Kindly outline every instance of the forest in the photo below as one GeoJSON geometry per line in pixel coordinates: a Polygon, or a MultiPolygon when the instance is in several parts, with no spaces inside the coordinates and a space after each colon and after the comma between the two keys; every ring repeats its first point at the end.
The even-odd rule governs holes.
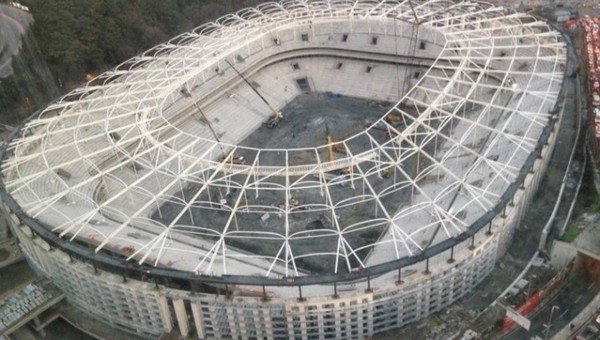
{"type": "Polygon", "coordinates": [[[13,60],[14,75],[0,80],[0,123],[16,124],[33,112],[46,106],[50,101],[84,83],[87,75],[97,75],[144,51],[177,35],[226,14],[265,2],[260,0],[62,0],[41,1],[37,0],[21,0],[22,4],[28,6],[34,19],[34,25],[25,37],[21,52],[13,60]]]}

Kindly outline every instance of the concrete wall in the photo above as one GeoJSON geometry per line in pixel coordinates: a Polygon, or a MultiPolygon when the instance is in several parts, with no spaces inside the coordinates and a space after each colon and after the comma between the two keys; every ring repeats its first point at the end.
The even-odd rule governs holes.
{"type": "Polygon", "coordinates": [[[5,219],[1,216],[0,217],[0,241],[5,240],[8,238],[8,225],[5,219]]]}
{"type": "Polygon", "coordinates": [[[577,255],[578,251],[576,247],[572,246],[571,244],[556,240],[554,240],[553,245],[551,251],[551,264],[554,268],[559,269],[566,267],[577,255]]]}
{"type": "Polygon", "coordinates": [[[8,266],[15,263],[23,260],[24,258],[22,253],[19,248],[17,240],[18,239],[12,238],[4,240],[0,240],[0,253],[9,253],[7,258],[0,259],[0,269],[8,266]]]}
{"type": "MultiPolygon", "coordinates": [[[[378,20],[367,20],[345,21],[322,19],[308,24],[299,24],[292,27],[284,27],[275,32],[269,32],[244,45],[238,46],[229,54],[240,56],[245,61],[236,63],[236,67],[250,79],[254,73],[259,71],[262,67],[255,67],[267,59],[273,62],[291,52],[309,49],[327,48],[342,55],[344,50],[367,51],[384,55],[401,55],[433,58],[437,58],[446,42],[444,36],[435,30],[424,27],[415,32],[410,24],[387,19],[383,24],[378,20]],[[425,48],[421,49],[410,43],[412,38],[425,44],[425,48]],[[307,41],[303,41],[303,35],[307,35],[307,41]],[[373,44],[374,37],[378,41],[373,44]],[[343,42],[343,36],[348,38],[343,42]]],[[[211,93],[217,89],[222,93],[222,84],[232,78],[241,84],[239,76],[230,70],[223,74],[215,71],[227,69],[227,64],[215,59],[214,63],[207,66],[186,83],[193,96],[202,100],[205,105],[216,97],[211,93]]],[[[392,72],[383,82],[386,89],[375,94],[379,96],[375,98],[366,93],[364,84],[355,80],[350,81],[356,86],[349,88],[346,95],[363,96],[379,100],[396,100],[404,94],[405,90],[396,78],[396,73],[392,72]]],[[[163,114],[168,117],[170,113],[177,111],[177,107],[168,107],[182,98],[180,91],[174,91],[164,102],[163,114]]],[[[278,100],[287,96],[283,92],[269,98],[276,107],[284,106],[278,100]]],[[[293,72],[291,65],[294,61],[286,60],[290,67],[281,74],[285,75],[299,73],[295,78],[300,78],[303,72],[293,72]]],[[[383,81],[378,79],[367,83],[381,87],[383,81]]],[[[279,92],[275,87],[264,93],[279,92]]],[[[183,48],[180,53],[184,55],[190,52],[183,48]]],[[[336,62],[331,62],[331,69],[335,69],[336,62]]],[[[407,75],[401,75],[402,84],[407,75]]],[[[319,86],[316,90],[328,90],[319,86]]],[[[433,62],[429,61],[424,66],[429,66],[433,62]]],[[[414,63],[421,62],[415,59],[414,63]]],[[[261,88],[266,83],[261,83],[261,88]]],[[[176,53],[171,57],[177,57],[176,53]]]]}
{"type": "MultiPolygon", "coordinates": [[[[370,291],[339,292],[337,297],[330,295],[300,300],[295,298],[285,299],[275,298],[264,302],[261,297],[234,296],[230,298],[206,294],[190,294],[184,291],[165,290],[166,297],[175,313],[180,332],[195,338],[235,338],[242,337],[276,339],[342,339],[346,338],[361,339],[383,331],[394,329],[418,320],[447,306],[472,290],[494,267],[496,245],[495,238],[490,237],[462,261],[457,261],[454,266],[445,265],[445,270],[431,268],[431,273],[427,275],[418,275],[414,280],[408,279],[401,284],[395,283],[393,279],[384,287],[375,287],[370,291]]],[[[304,286],[302,290],[307,291],[312,288],[304,286]]]]}

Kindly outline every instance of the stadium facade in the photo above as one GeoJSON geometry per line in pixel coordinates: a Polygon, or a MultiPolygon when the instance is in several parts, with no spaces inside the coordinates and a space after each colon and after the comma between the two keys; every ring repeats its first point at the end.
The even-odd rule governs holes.
{"type": "Polygon", "coordinates": [[[566,67],[565,45],[560,34],[543,21],[505,8],[467,1],[292,1],[266,4],[229,15],[180,36],[116,67],[30,117],[11,138],[2,158],[2,209],[31,266],[54,281],[76,307],[109,325],[150,338],[175,330],[188,337],[278,339],[362,338],[406,325],[444,308],[471,291],[490,272],[507,247],[542,178],[562,119],[562,82],[566,67]],[[283,111],[283,119],[270,130],[287,129],[294,134],[285,106],[304,92],[324,92],[392,103],[387,113],[368,121],[360,130],[339,140],[287,148],[282,140],[266,140],[259,147],[246,139],[265,127],[273,112],[283,111]],[[333,147],[344,151],[332,158],[333,147]]]}

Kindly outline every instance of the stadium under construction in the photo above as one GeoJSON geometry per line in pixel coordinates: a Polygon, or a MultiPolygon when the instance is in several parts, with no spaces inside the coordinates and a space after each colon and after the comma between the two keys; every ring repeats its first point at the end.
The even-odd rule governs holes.
{"type": "Polygon", "coordinates": [[[150,338],[176,331],[188,337],[274,339],[364,338],[414,322],[446,307],[469,292],[490,273],[508,245],[543,176],[562,118],[561,94],[567,65],[564,40],[546,22],[506,8],[468,1],[313,1],[289,0],[241,10],[176,37],[104,73],[33,115],[12,136],[2,156],[1,207],[30,264],[64,291],[69,302],[95,318],[122,330],[150,338]]]}

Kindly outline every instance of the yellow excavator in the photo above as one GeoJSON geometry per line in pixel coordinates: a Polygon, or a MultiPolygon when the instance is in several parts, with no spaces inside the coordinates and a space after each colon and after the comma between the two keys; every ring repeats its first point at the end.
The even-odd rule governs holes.
{"type": "MultiPolygon", "coordinates": [[[[327,122],[325,123],[326,131],[326,139],[328,147],[328,158],[331,163],[335,160],[335,152],[337,152],[346,155],[349,153],[345,145],[341,143],[334,144],[333,136],[332,138],[327,122]]],[[[342,169],[341,168],[340,173],[347,174],[351,173],[351,167],[346,168],[342,169]]],[[[341,138],[345,140],[345,137],[341,138]]]]}

